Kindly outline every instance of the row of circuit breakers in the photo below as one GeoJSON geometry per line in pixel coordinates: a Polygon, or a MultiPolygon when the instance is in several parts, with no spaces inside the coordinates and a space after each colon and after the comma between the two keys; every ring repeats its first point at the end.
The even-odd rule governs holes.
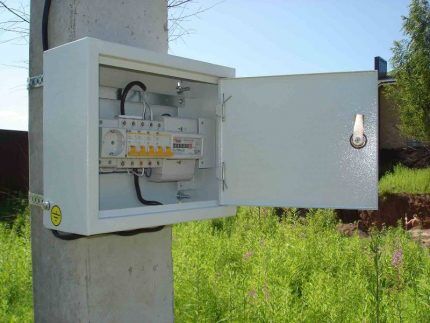
{"type": "Polygon", "coordinates": [[[99,165],[101,172],[122,171],[132,171],[145,170],[145,174],[149,181],[158,182],[183,181],[191,180],[194,174],[196,160],[202,157],[203,149],[203,138],[198,133],[198,120],[194,119],[177,118],[163,115],[159,121],[149,120],[134,116],[119,115],[117,119],[100,120],[100,156],[99,165]]]}

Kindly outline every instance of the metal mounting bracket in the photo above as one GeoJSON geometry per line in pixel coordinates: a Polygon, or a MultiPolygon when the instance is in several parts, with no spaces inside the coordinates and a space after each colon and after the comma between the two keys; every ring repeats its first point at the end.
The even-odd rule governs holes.
{"type": "MultiPolygon", "coordinates": [[[[157,105],[173,107],[177,108],[179,107],[183,107],[184,101],[181,95],[174,95],[158,93],[148,91],[144,92],[137,90],[130,90],[129,94],[126,99],[126,102],[130,102],[141,103],[145,101],[150,105],[157,105]]],[[[104,86],[100,88],[100,98],[107,99],[111,99],[120,100],[123,88],[115,88],[104,86]]]]}
{"type": "Polygon", "coordinates": [[[29,204],[32,205],[40,207],[45,210],[49,210],[50,208],[50,203],[49,201],[45,201],[43,195],[38,194],[30,192],[28,194],[29,204]]]}
{"type": "Polygon", "coordinates": [[[29,90],[35,88],[42,87],[43,85],[43,74],[38,75],[34,76],[28,78],[27,81],[27,90],[29,90]]]}

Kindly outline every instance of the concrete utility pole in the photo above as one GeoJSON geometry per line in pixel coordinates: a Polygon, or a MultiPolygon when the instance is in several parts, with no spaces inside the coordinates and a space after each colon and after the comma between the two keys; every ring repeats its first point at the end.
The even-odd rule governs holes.
{"type": "MultiPolygon", "coordinates": [[[[171,250],[171,227],[167,227],[160,232],[146,233],[128,237],[109,235],[101,237],[84,238],[73,241],[65,241],[57,239],[42,225],[42,212],[38,207],[31,207],[31,216],[34,304],[35,322],[173,322],[173,280],[171,250]]],[[[54,47],[87,36],[166,53],[168,48],[167,37],[167,4],[165,0],[129,0],[125,1],[107,0],[66,1],[52,1],[49,19],[49,48],[54,47]]],[[[33,88],[29,93],[30,192],[43,194],[43,126],[42,122],[43,108],[42,88],[33,88]]],[[[41,23],[44,0],[31,0],[30,52],[30,76],[43,74],[43,64],[41,30],[41,23]]]]}

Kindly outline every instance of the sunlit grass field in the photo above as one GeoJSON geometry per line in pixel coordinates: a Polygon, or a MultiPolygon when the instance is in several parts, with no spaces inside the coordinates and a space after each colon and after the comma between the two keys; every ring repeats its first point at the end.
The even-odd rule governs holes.
{"type": "MultiPolygon", "coordinates": [[[[195,222],[174,226],[173,249],[175,288],[175,313],[177,322],[261,321],[282,322],[363,322],[378,321],[430,322],[430,261],[429,252],[411,240],[407,232],[400,229],[390,229],[380,233],[374,233],[371,238],[343,237],[336,230],[337,221],[332,210],[311,210],[307,217],[298,217],[292,209],[281,219],[272,214],[272,210],[265,208],[241,208],[236,217],[219,220],[195,222]]],[[[4,223],[0,224],[0,322],[26,322],[32,320],[31,264],[30,259],[28,214],[24,212],[12,226],[4,223]]]]}
{"type": "Polygon", "coordinates": [[[393,172],[389,173],[382,177],[379,183],[379,192],[383,195],[389,193],[398,193],[421,194],[430,194],[430,168],[418,169],[410,169],[400,165],[394,167],[393,172]]]}
{"type": "Polygon", "coordinates": [[[195,322],[199,321],[216,322],[224,321],[245,322],[367,322],[375,321],[400,322],[430,322],[430,253],[411,240],[407,232],[400,229],[389,229],[381,233],[373,233],[372,238],[343,237],[336,230],[337,221],[333,212],[325,210],[311,210],[306,218],[297,217],[292,210],[281,220],[272,214],[270,209],[241,208],[236,218],[176,225],[174,229],[173,246],[175,285],[175,313],[177,322],[195,322]]]}
{"type": "Polygon", "coordinates": [[[0,322],[31,322],[33,317],[32,304],[31,256],[30,241],[30,227],[28,210],[24,209],[13,222],[0,222],[0,322]]]}
{"type": "MultiPolygon", "coordinates": [[[[336,230],[337,220],[332,210],[312,210],[304,217],[299,215],[292,209],[279,219],[270,208],[248,208],[242,207],[236,217],[217,220],[201,221],[175,225],[173,232],[174,287],[175,297],[175,318],[177,322],[374,322],[430,322],[430,252],[412,240],[407,232],[400,228],[388,229],[381,232],[373,232],[369,238],[345,237],[336,230]]],[[[32,301],[29,214],[22,200],[12,201],[7,209],[0,210],[0,216],[5,220],[0,222],[0,322],[27,322],[32,320],[32,301]]],[[[421,179],[430,170],[412,171],[397,167],[394,172],[381,179],[380,192],[425,192],[426,181],[421,179]]]]}

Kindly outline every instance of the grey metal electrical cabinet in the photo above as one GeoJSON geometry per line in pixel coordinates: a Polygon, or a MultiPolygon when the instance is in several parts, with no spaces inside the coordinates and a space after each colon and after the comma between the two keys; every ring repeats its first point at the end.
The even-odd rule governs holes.
{"type": "Polygon", "coordinates": [[[86,235],[150,227],[186,221],[234,215],[236,205],[377,209],[377,105],[377,71],[240,78],[236,78],[234,69],[89,38],[85,38],[44,52],[44,198],[45,204],[44,225],[52,229],[86,235]],[[135,80],[145,83],[146,92],[136,90],[126,99],[127,116],[120,113],[120,93],[126,84],[135,80]],[[161,205],[141,205],[136,195],[132,177],[138,173],[142,192],[146,198],[159,201],[161,205]],[[146,116],[146,106],[151,117],[146,116]]]}

